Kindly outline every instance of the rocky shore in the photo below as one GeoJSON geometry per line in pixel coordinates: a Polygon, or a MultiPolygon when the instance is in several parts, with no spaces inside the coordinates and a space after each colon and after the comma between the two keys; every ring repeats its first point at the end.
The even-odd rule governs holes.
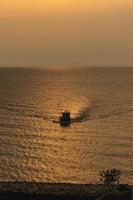
{"type": "Polygon", "coordinates": [[[132,187],[127,185],[106,186],[105,185],[79,184],[65,184],[41,183],[21,182],[1,182],[0,185],[0,199],[4,200],[5,199],[17,199],[17,200],[21,199],[26,200],[55,200],[59,199],[60,200],[90,200],[128,200],[132,199],[132,187]]]}

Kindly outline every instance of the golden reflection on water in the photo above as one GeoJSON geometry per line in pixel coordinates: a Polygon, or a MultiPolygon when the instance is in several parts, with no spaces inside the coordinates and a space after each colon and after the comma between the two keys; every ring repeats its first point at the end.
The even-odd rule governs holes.
{"type": "MultiPolygon", "coordinates": [[[[114,69],[100,71],[95,69],[83,72],[76,71],[63,71],[53,72],[46,70],[26,69],[22,69],[10,71],[10,69],[0,73],[0,91],[2,95],[0,98],[0,127],[0,149],[1,153],[0,166],[0,180],[59,182],[88,183],[98,180],[98,175],[100,170],[112,167],[120,168],[128,174],[132,172],[132,132],[133,128],[132,123],[132,94],[127,87],[133,85],[131,79],[132,75],[131,70],[125,78],[125,72],[119,70],[120,82],[118,82],[118,77],[114,69]],[[54,123],[53,119],[59,120],[60,113],[66,109],[70,110],[73,119],[78,119],[67,128],[61,127],[59,123],[54,123]],[[127,85],[123,84],[122,93],[118,93],[127,76],[127,85]],[[127,91],[128,101],[127,102],[123,91],[127,91]],[[118,115],[121,108],[131,112],[122,112],[118,115]]],[[[128,175],[123,177],[131,183],[133,179],[128,175]]]]}

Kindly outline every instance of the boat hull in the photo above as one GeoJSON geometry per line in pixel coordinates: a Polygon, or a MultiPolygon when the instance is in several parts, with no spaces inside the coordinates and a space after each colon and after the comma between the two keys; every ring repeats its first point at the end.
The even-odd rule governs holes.
{"type": "Polygon", "coordinates": [[[60,117],[60,125],[65,126],[67,126],[71,124],[71,118],[67,119],[65,119],[62,117],[60,117]]]}

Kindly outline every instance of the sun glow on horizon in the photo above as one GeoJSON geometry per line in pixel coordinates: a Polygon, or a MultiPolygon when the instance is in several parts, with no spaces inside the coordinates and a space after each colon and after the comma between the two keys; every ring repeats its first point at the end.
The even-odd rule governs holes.
{"type": "Polygon", "coordinates": [[[7,16],[5,17],[12,16],[17,16],[26,15],[26,16],[30,15],[34,16],[35,15],[41,15],[58,14],[63,13],[61,14],[69,13],[69,12],[74,14],[80,12],[80,13],[85,12],[91,12],[103,10],[104,11],[107,9],[115,9],[118,7],[123,7],[128,5],[129,6],[133,6],[133,2],[130,0],[127,2],[120,0],[100,0],[102,1],[96,0],[50,0],[46,1],[42,0],[1,0],[0,13],[1,11],[0,16],[7,16]]]}
{"type": "Polygon", "coordinates": [[[71,65],[75,66],[79,65],[84,66],[110,65],[114,66],[121,65],[132,65],[133,61],[132,53],[133,47],[132,37],[133,33],[132,23],[133,19],[133,0],[124,1],[126,0],[0,0],[0,42],[2,47],[0,50],[0,65],[31,65],[55,65],[53,66],[71,65]]]}

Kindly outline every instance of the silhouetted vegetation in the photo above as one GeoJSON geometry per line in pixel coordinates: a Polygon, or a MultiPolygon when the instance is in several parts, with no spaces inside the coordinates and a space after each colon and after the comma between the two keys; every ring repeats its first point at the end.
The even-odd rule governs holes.
{"type": "Polygon", "coordinates": [[[114,183],[119,183],[120,175],[121,175],[121,171],[117,169],[113,168],[114,169],[103,170],[100,174],[100,181],[106,185],[110,185],[114,183]]]}

